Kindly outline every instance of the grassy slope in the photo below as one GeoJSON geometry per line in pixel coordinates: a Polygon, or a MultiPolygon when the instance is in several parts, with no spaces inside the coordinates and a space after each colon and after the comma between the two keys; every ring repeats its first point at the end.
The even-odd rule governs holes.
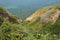
{"type": "MultiPolygon", "coordinates": [[[[16,23],[10,23],[8,20],[4,19],[3,20],[2,25],[0,27],[0,40],[59,40],[60,38],[59,34],[60,36],[59,32],[60,33],[59,29],[60,27],[60,17],[54,25],[46,24],[44,25],[36,23],[38,24],[34,23],[32,24],[28,24],[28,23],[24,21],[21,23],[20,24],[16,23]]],[[[2,18],[1,16],[0,21],[2,18]]]]}

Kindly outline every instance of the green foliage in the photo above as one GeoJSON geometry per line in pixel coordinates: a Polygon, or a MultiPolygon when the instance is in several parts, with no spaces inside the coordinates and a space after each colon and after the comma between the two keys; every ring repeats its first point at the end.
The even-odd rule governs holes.
{"type": "Polygon", "coordinates": [[[31,27],[29,24],[23,22],[21,25],[20,24],[17,24],[17,23],[13,24],[13,23],[9,23],[9,21],[5,19],[4,20],[3,24],[0,26],[0,40],[59,40],[59,34],[57,33],[60,32],[60,31],[58,31],[59,28],[58,27],[60,26],[59,24],[60,24],[59,20],[54,25],[49,25],[48,23],[47,25],[46,24],[42,26],[42,24],[36,24],[36,25],[32,25],[31,27]],[[54,31],[54,30],[56,30],[54,31]],[[58,31],[58,32],[57,31],[58,31]]]}
{"type": "MultiPolygon", "coordinates": [[[[17,23],[11,23],[7,20],[4,18],[0,17],[0,40],[59,40],[60,38],[60,17],[54,25],[46,24],[41,24],[39,23],[40,17],[39,17],[35,20],[36,21],[30,24],[24,21],[19,24],[17,23]]],[[[16,17],[12,17],[15,19],[16,19],[16,17]]],[[[1,8],[0,7],[0,9],[1,9],[1,8]]]]}
{"type": "Polygon", "coordinates": [[[5,10],[1,5],[0,7],[0,12],[6,11],[5,10]]]}

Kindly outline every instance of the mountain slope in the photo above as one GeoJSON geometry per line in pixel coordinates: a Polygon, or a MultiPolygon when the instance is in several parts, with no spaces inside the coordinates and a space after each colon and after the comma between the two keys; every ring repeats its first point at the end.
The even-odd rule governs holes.
{"type": "MultiPolygon", "coordinates": [[[[55,10],[52,9],[53,11],[50,10],[47,10],[47,12],[45,12],[43,14],[39,15],[38,17],[36,16],[37,18],[36,18],[37,20],[34,19],[33,21],[34,21],[34,24],[31,25],[31,24],[28,24],[26,21],[23,21],[21,22],[21,20],[17,17],[13,15],[5,9],[1,7],[0,7],[0,40],[59,40],[60,39],[60,16],[59,16],[59,13],[60,13],[60,8],[58,8],[55,10]],[[51,16],[54,17],[54,18],[57,17],[57,19],[55,19],[56,20],[55,23],[53,22],[54,24],[53,25],[50,25],[50,24],[45,24],[44,26],[43,24],[39,24],[40,23],[40,20],[43,20],[44,19],[44,20],[49,17],[49,20],[51,16]],[[52,14],[51,12],[53,12],[52,14]],[[48,16],[49,14],[50,16],[48,16]],[[18,20],[20,20],[18,21],[18,20]],[[54,14],[54,15],[53,14],[54,14]],[[47,15],[47,16],[46,16],[47,15]],[[52,15],[53,15],[53,16],[52,15]],[[48,17],[47,16],[48,16],[48,17]],[[34,20],[35,20],[35,21],[34,20]],[[37,23],[37,24],[36,24],[37,23]]],[[[39,13],[38,14],[39,14],[39,13]]],[[[37,15],[37,14],[36,14],[37,15]]],[[[35,17],[35,16],[34,17],[35,17]]],[[[42,22],[42,21],[41,22],[42,22]]],[[[30,22],[29,22],[30,23],[30,22]]]]}
{"type": "Polygon", "coordinates": [[[55,23],[58,18],[59,18],[60,14],[60,5],[56,5],[52,6],[49,6],[44,8],[40,10],[39,10],[32,15],[25,20],[28,21],[32,23],[36,21],[38,17],[40,18],[39,22],[42,23],[46,23],[50,22],[55,23]]]}
{"type": "Polygon", "coordinates": [[[0,17],[7,20],[12,23],[20,23],[20,21],[18,17],[13,15],[5,9],[2,7],[0,7],[0,17]]]}

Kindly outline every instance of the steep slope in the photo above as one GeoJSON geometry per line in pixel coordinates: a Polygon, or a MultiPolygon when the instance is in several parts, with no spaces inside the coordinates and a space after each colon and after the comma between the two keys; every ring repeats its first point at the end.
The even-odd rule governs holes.
{"type": "Polygon", "coordinates": [[[50,22],[55,23],[58,18],[60,15],[60,5],[56,5],[52,6],[49,6],[44,8],[40,10],[39,10],[32,15],[25,20],[28,21],[31,23],[35,22],[37,19],[38,18],[40,18],[39,23],[48,23],[48,22],[52,23],[50,22]]]}
{"type": "MultiPolygon", "coordinates": [[[[51,9],[51,10],[47,10],[45,13],[38,16],[38,17],[36,16],[37,17],[35,21],[33,20],[35,22],[34,25],[32,24],[31,26],[30,24],[27,23],[24,21],[21,22],[21,20],[20,21],[19,18],[13,15],[5,9],[4,8],[0,7],[0,40],[59,40],[60,39],[60,30],[59,29],[60,29],[60,17],[59,17],[59,14],[60,14],[60,8],[57,8],[56,10],[51,9]],[[54,25],[49,25],[49,24],[42,25],[42,24],[40,25],[40,24],[35,24],[39,22],[39,23],[42,23],[45,22],[46,23],[47,20],[49,22],[48,20],[50,20],[51,16],[53,20],[55,20],[55,21],[52,21],[53,23],[56,23],[54,25]],[[22,23],[20,24],[20,22],[22,23]],[[57,18],[55,19],[55,18],[57,18]],[[46,20],[46,19],[48,19],[46,20]],[[43,20],[43,21],[42,21],[43,20]],[[57,21],[56,20],[57,20],[57,21]],[[56,21],[56,22],[55,21],[56,21]],[[19,24],[18,24],[19,23],[19,24]]],[[[39,14],[39,13],[38,13],[39,14]]]]}
{"type": "Polygon", "coordinates": [[[50,10],[45,13],[41,15],[41,18],[40,23],[46,23],[50,22],[55,23],[58,18],[59,18],[60,14],[60,10],[58,9],[56,10],[50,10]]]}
{"type": "Polygon", "coordinates": [[[0,7],[0,19],[1,17],[0,21],[2,18],[4,20],[5,19],[9,21],[11,23],[20,23],[20,19],[16,16],[13,15],[8,11],[2,7],[0,7]]]}

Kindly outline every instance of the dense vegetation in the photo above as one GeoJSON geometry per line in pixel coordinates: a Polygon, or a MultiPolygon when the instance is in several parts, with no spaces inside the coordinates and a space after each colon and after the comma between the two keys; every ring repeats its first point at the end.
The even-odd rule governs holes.
{"type": "MultiPolygon", "coordinates": [[[[0,40],[60,40],[60,16],[57,21],[52,25],[48,23],[48,24],[40,24],[36,22],[39,21],[40,18],[39,18],[34,22],[33,23],[29,23],[30,22],[23,21],[19,23],[16,23],[14,22],[14,23],[9,22],[9,20],[6,19],[7,19],[1,16],[1,14],[0,15],[1,17],[0,17],[0,40]]],[[[13,19],[16,19],[16,17],[13,17],[13,19]]],[[[0,8],[0,11],[2,8],[0,8]]],[[[1,13],[1,12],[0,12],[1,13]]]]}
{"type": "Polygon", "coordinates": [[[60,29],[59,31],[60,25],[60,20],[59,20],[53,25],[48,25],[50,24],[46,25],[46,24],[42,26],[42,24],[27,24],[26,22],[22,22],[21,24],[14,23],[16,24],[10,23],[9,24],[8,20],[5,20],[5,18],[1,26],[0,27],[0,40],[59,40],[60,38],[60,29]]]}

